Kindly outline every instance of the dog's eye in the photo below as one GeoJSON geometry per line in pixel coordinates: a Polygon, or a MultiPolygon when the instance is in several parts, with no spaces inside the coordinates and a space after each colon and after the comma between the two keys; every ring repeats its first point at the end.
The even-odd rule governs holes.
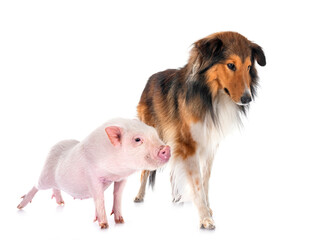
{"type": "Polygon", "coordinates": [[[250,71],[251,67],[251,65],[248,66],[248,71],[250,71]]]}
{"type": "Polygon", "coordinates": [[[230,70],[235,71],[236,70],[236,66],[234,64],[230,63],[228,63],[227,66],[230,70]]]}

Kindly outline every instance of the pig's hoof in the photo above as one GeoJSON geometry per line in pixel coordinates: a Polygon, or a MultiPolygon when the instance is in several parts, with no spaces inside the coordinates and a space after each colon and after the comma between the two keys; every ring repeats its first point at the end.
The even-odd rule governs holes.
{"type": "Polygon", "coordinates": [[[134,202],[138,202],[137,203],[145,201],[144,200],[144,198],[139,196],[136,196],[134,200],[134,202]]]}
{"type": "Polygon", "coordinates": [[[117,217],[119,218],[115,218],[115,223],[118,224],[123,224],[124,222],[124,220],[122,216],[117,217]]]}
{"type": "Polygon", "coordinates": [[[101,229],[107,229],[109,227],[108,223],[100,223],[99,225],[101,229]]]}
{"type": "MultiPolygon", "coordinates": [[[[21,209],[25,207],[28,203],[28,199],[24,199],[26,198],[26,195],[22,196],[21,199],[23,199],[19,205],[16,207],[19,209],[21,209]]],[[[30,200],[29,202],[31,203],[33,201],[30,200]]]]}
{"type": "Polygon", "coordinates": [[[65,204],[61,195],[61,194],[60,190],[54,189],[53,188],[52,200],[55,196],[56,203],[59,205],[63,205],[65,204]]]}
{"type": "Polygon", "coordinates": [[[201,228],[204,229],[213,230],[215,229],[215,225],[213,219],[209,217],[204,218],[203,220],[201,220],[200,224],[201,222],[201,228]]]}

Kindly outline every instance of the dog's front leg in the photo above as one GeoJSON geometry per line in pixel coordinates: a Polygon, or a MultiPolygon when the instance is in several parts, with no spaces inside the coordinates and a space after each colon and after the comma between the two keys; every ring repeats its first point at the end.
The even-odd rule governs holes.
{"type": "Polygon", "coordinates": [[[213,220],[211,214],[208,204],[204,188],[202,177],[200,171],[200,166],[198,157],[196,155],[188,157],[185,161],[186,161],[186,170],[188,182],[192,192],[192,197],[193,201],[196,206],[197,207],[200,218],[200,224],[202,228],[211,229],[215,229],[215,225],[213,220]]]}
{"type": "MultiPolygon", "coordinates": [[[[213,213],[210,207],[209,196],[209,181],[211,173],[212,166],[214,158],[214,152],[213,152],[205,159],[207,160],[200,162],[203,164],[201,164],[203,183],[205,193],[207,204],[207,205],[209,208],[209,210],[212,217],[213,213]]],[[[215,150],[219,149],[218,148],[218,144],[216,148],[215,150]]]]}

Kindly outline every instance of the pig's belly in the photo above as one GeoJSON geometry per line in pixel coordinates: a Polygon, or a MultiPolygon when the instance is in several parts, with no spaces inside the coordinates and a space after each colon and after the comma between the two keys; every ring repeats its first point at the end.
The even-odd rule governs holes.
{"type": "MultiPolygon", "coordinates": [[[[82,180],[78,180],[80,181],[68,181],[69,182],[63,181],[58,181],[59,188],[63,191],[67,193],[76,199],[83,199],[90,198],[92,197],[91,190],[89,187],[89,185],[86,181],[82,180]]],[[[101,178],[97,179],[100,181],[101,185],[101,187],[105,190],[111,185],[112,181],[102,180],[101,178]]]]}
{"type": "Polygon", "coordinates": [[[87,179],[84,173],[81,169],[73,168],[75,169],[67,168],[59,168],[56,173],[55,178],[55,180],[57,188],[67,193],[73,197],[79,199],[83,199],[91,197],[91,193],[89,187],[89,183],[88,185],[87,179]]]}
{"type": "Polygon", "coordinates": [[[90,192],[87,186],[83,186],[81,183],[80,185],[74,184],[60,184],[60,189],[65,192],[72,196],[73,198],[78,199],[84,199],[92,197],[90,192]]]}

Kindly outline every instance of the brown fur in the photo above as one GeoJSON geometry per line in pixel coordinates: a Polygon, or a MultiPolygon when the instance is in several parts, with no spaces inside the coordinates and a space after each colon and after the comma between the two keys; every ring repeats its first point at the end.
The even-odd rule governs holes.
{"type": "MultiPolygon", "coordinates": [[[[264,54],[260,46],[251,42],[240,34],[232,32],[222,32],[213,34],[196,42],[191,51],[189,61],[183,68],[166,70],[155,74],[150,77],[140,99],[137,109],[140,120],[156,128],[161,138],[172,146],[172,158],[173,164],[180,160],[187,177],[187,181],[192,188],[193,198],[199,212],[202,226],[206,228],[213,228],[212,212],[209,207],[208,194],[208,184],[213,155],[209,158],[203,166],[202,177],[200,173],[200,161],[196,158],[198,150],[204,147],[194,140],[191,131],[191,126],[196,123],[205,123],[209,117],[218,129],[222,127],[218,125],[218,111],[221,106],[215,107],[219,95],[226,93],[234,103],[239,104],[244,94],[249,91],[254,98],[257,82],[257,72],[255,68],[255,59],[262,67],[266,64],[264,54]],[[229,68],[228,64],[235,64],[235,70],[229,68]]],[[[144,196],[146,179],[148,175],[146,170],[142,175],[142,186],[136,200],[142,200],[144,196]]],[[[247,106],[237,106],[237,111],[245,113],[247,106]]]]}
{"type": "Polygon", "coordinates": [[[210,68],[207,72],[207,77],[206,81],[212,91],[214,99],[219,89],[228,89],[234,102],[239,102],[242,95],[246,86],[250,86],[251,80],[249,73],[249,69],[251,65],[250,57],[248,57],[242,62],[238,55],[230,55],[223,64],[217,64],[210,68]],[[233,63],[237,68],[235,72],[232,71],[227,68],[227,63],[233,63]]]}

